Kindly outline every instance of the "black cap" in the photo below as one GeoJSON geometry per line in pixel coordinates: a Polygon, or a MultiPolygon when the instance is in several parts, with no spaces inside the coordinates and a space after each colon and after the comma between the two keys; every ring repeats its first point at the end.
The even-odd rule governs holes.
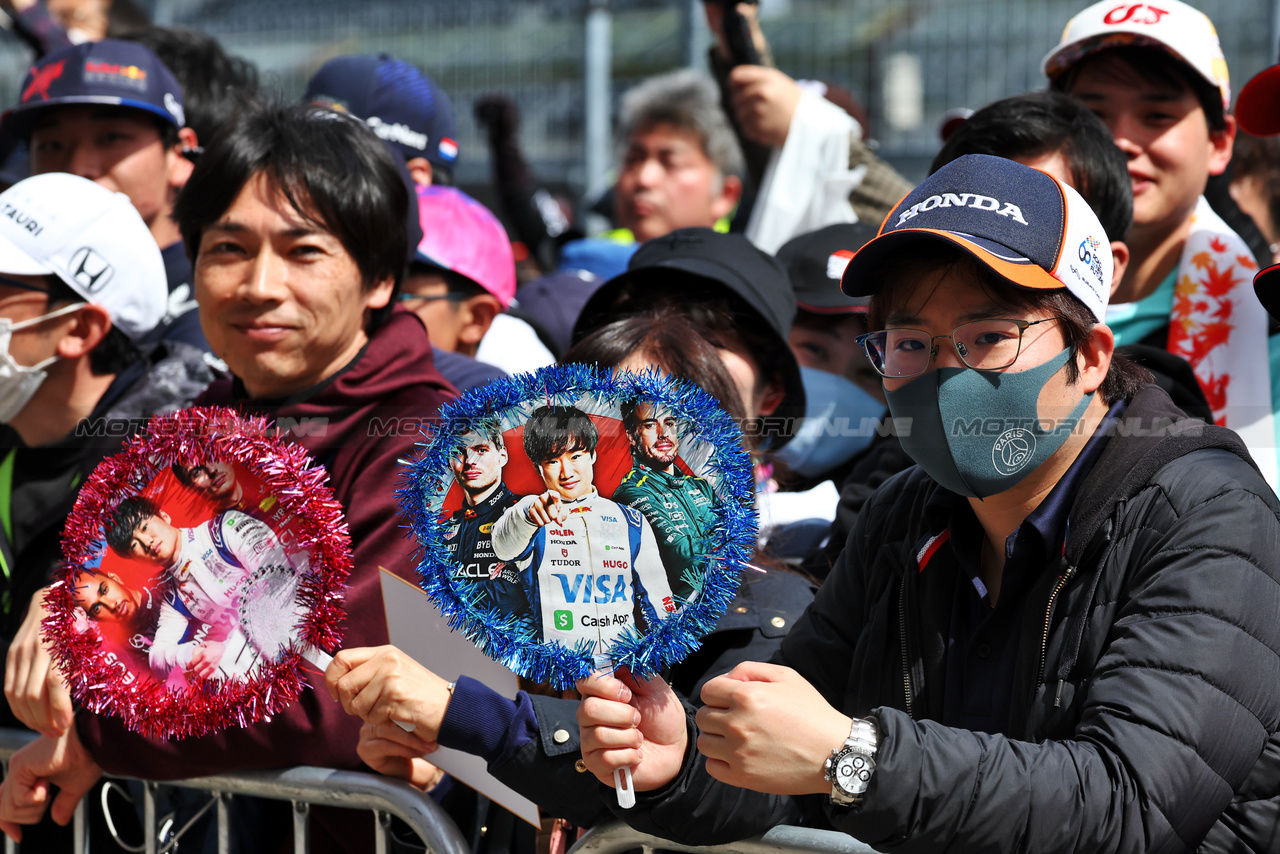
{"type": "Polygon", "coordinates": [[[878,234],[876,227],[863,223],[843,223],[833,225],[793,238],[778,250],[776,257],[788,272],[799,309],[813,313],[832,314],[866,312],[870,297],[849,297],[841,291],[840,284],[844,271],[855,251],[878,234]]]}
{"type": "MultiPolygon", "coordinates": [[[[760,364],[761,370],[779,369],[784,381],[785,396],[775,416],[781,424],[803,416],[805,409],[804,391],[798,364],[789,348],[788,337],[796,312],[795,297],[784,269],[772,256],[756,247],[741,234],[722,234],[708,228],[684,228],[645,242],[630,259],[627,271],[605,282],[586,303],[574,327],[574,343],[612,319],[611,311],[620,295],[631,286],[643,282],[647,289],[662,283],[661,277],[655,277],[655,270],[678,271],[727,289],[764,322],[764,327],[775,336],[785,359],[781,365],[760,364]]],[[[778,448],[790,438],[790,431],[782,431],[774,445],[778,448]]]]}

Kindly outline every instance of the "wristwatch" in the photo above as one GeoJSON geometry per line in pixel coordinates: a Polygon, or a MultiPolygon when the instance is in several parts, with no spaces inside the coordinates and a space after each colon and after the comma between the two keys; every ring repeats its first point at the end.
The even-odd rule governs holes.
{"type": "Polygon", "coordinates": [[[831,800],[836,805],[851,806],[860,804],[875,770],[878,734],[874,718],[853,719],[850,734],[842,746],[834,750],[824,763],[824,778],[832,783],[831,800]]]}

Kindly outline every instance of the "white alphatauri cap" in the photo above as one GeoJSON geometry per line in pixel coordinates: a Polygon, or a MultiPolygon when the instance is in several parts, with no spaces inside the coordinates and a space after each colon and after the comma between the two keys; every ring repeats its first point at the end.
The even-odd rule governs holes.
{"type": "Polygon", "coordinates": [[[0,275],[55,275],[86,300],[107,310],[114,325],[135,341],[151,331],[164,317],[169,291],[162,257],[152,235],[127,196],[106,189],[89,180],[67,173],[47,173],[22,180],[0,194],[0,275]]]}

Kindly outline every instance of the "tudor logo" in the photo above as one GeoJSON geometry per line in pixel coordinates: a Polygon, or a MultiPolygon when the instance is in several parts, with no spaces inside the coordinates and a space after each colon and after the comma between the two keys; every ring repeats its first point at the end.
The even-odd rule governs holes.
{"type": "Polygon", "coordinates": [[[108,261],[90,247],[81,247],[72,257],[70,267],[71,277],[89,294],[96,294],[112,280],[114,273],[114,269],[108,261]]]}
{"type": "Polygon", "coordinates": [[[951,193],[930,196],[900,214],[896,227],[900,227],[906,222],[922,213],[939,208],[966,207],[993,212],[1000,216],[1011,219],[1025,226],[1029,224],[1018,206],[1012,203],[1000,201],[996,198],[979,194],[965,192],[957,194],[951,193]]]}
{"type": "Polygon", "coordinates": [[[1124,23],[1151,25],[1157,24],[1169,11],[1150,4],[1136,3],[1127,3],[1114,7],[1104,15],[1103,22],[1108,25],[1118,25],[1124,23]]]}

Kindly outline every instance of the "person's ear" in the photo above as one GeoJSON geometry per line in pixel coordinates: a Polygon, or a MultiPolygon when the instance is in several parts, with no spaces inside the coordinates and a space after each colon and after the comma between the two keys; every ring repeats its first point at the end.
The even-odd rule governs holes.
{"type": "Polygon", "coordinates": [[[743,191],[743,183],[738,177],[730,175],[723,178],[720,191],[713,201],[711,211],[717,221],[731,214],[741,198],[743,191]]]}
{"type": "Polygon", "coordinates": [[[168,185],[176,190],[183,187],[189,179],[194,168],[194,163],[184,155],[184,152],[198,149],[198,138],[196,133],[193,129],[184,127],[178,131],[178,142],[170,149],[168,159],[168,185]]]}
{"type": "Polygon", "coordinates": [[[1113,256],[1113,277],[1110,288],[1110,295],[1114,296],[1119,288],[1130,261],[1131,254],[1127,244],[1122,241],[1111,241],[1111,248],[1113,256]]]}
{"type": "Polygon", "coordinates": [[[468,298],[458,303],[461,314],[458,341],[459,345],[467,351],[474,352],[492,324],[496,316],[502,313],[503,309],[497,298],[485,292],[468,298]]]}
{"type": "Polygon", "coordinates": [[[1091,329],[1088,336],[1081,346],[1077,358],[1080,370],[1077,381],[1086,395],[1098,390],[1107,376],[1115,349],[1115,340],[1113,331],[1103,323],[1096,323],[1091,329]]]}
{"type": "Polygon", "coordinates": [[[365,310],[376,310],[386,307],[390,302],[395,286],[394,277],[387,277],[364,291],[365,310]]]}
{"type": "Polygon", "coordinates": [[[1210,130],[1210,143],[1209,173],[1214,176],[1219,175],[1226,171],[1232,157],[1234,141],[1237,130],[1236,118],[1231,115],[1225,115],[1225,127],[1221,130],[1210,130]]]}
{"type": "Polygon", "coordinates": [[[410,158],[405,164],[415,184],[422,186],[431,186],[433,183],[433,167],[428,159],[421,157],[410,158]]]}
{"type": "Polygon", "coordinates": [[[766,417],[772,415],[782,403],[786,394],[785,386],[781,378],[774,376],[759,396],[758,417],[766,417]]]}
{"type": "Polygon", "coordinates": [[[87,304],[68,316],[69,323],[55,350],[56,355],[69,360],[86,355],[104,339],[112,327],[112,321],[106,309],[96,304],[87,304]]]}
{"type": "Polygon", "coordinates": [[[157,515],[164,520],[164,522],[171,524],[171,517],[167,512],[162,509],[158,509],[157,515]]]}

